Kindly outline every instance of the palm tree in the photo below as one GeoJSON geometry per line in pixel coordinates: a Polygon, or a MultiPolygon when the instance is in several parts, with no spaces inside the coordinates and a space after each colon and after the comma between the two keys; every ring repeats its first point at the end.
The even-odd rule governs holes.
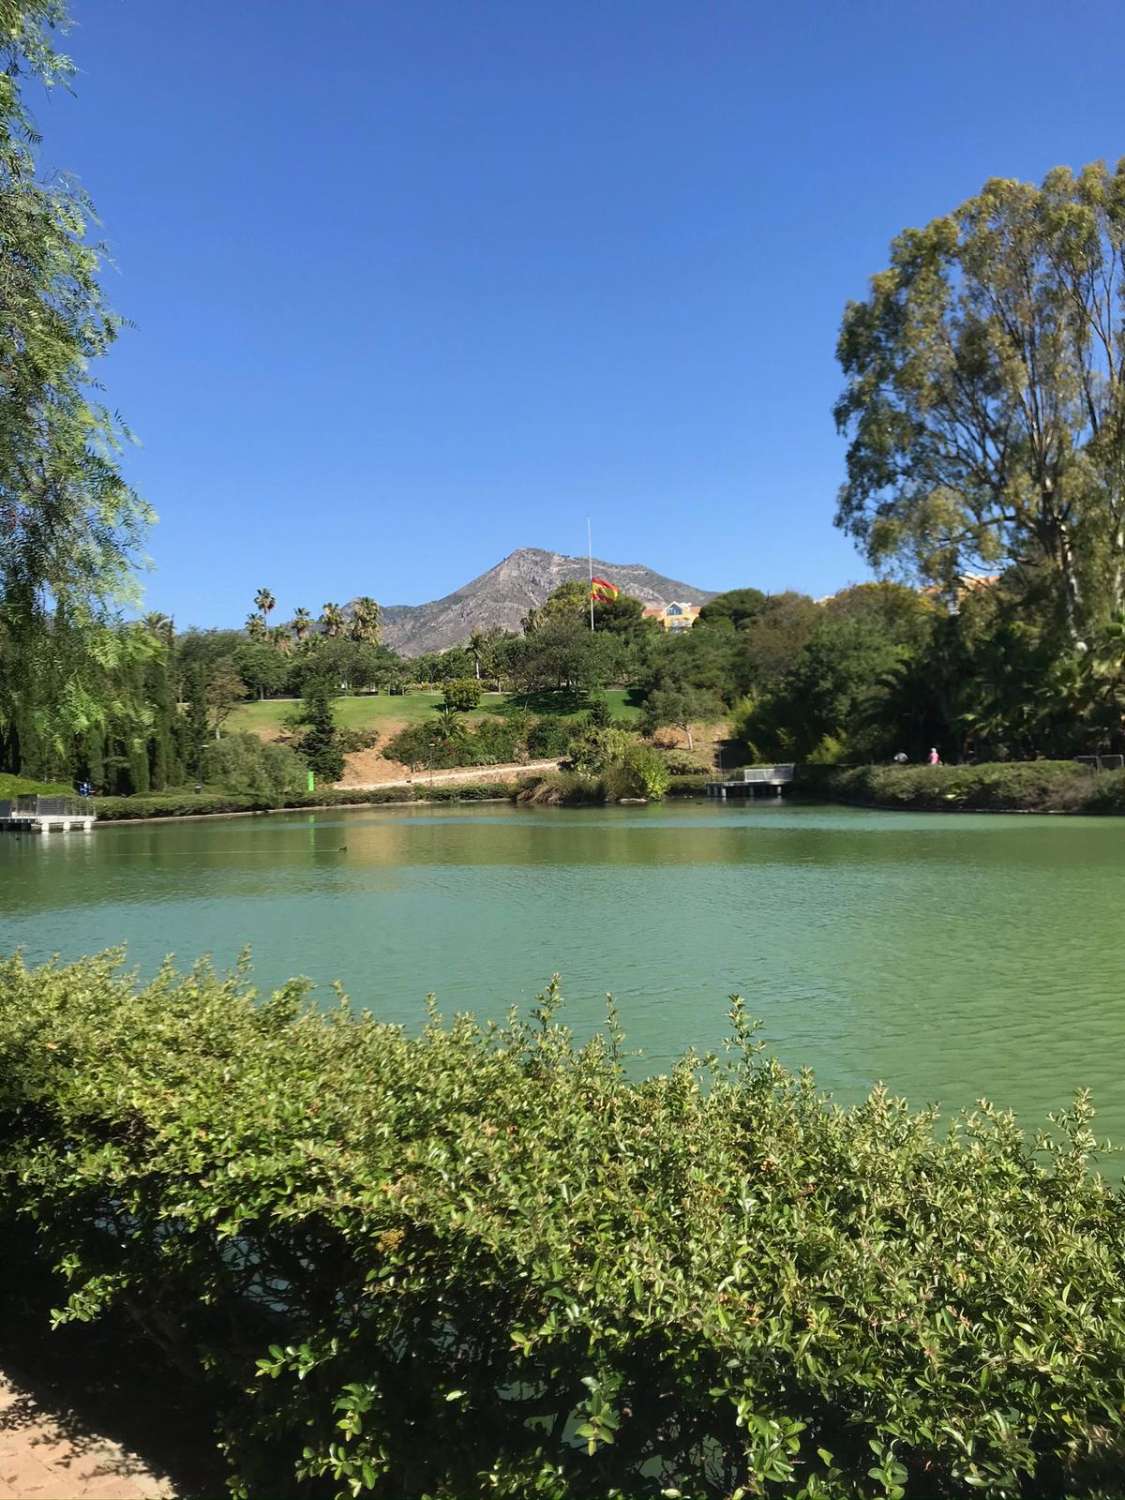
{"type": "Polygon", "coordinates": [[[170,644],[174,635],[174,625],[171,617],[161,612],[151,612],[143,618],[142,624],[149,633],[166,644],[170,644]]]}
{"type": "Polygon", "coordinates": [[[251,640],[258,641],[264,640],[268,634],[268,630],[265,613],[255,612],[248,615],[246,623],[246,631],[251,640]]]}
{"type": "Polygon", "coordinates": [[[312,627],[312,616],[306,608],[300,607],[296,610],[290,625],[293,634],[298,642],[302,642],[312,627]]]}
{"type": "Polygon", "coordinates": [[[351,635],[354,640],[377,644],[380,630],[380,608],[377,602],[369,596],[361,596],[355,600],[352,606],[351,635]]]}
{"type": "Polygon", "coordinates": [[[322,607],[320,622],[326,635],[330,637],[338,637],[343,631],[345,620],[341,607],[337,603],[327,602],[322,607]]]}
{"type": "Polygon", "coordinates": [[[482,675],[481,668],[482,655],[488,650],[489,640],[485,632],[478,629],[473,631],[468,642],[468,649],[473,658],[476,679],[479,681],[482,675]]]}
{"type": "Polygon", "coordinates": [[[257,590],[254,600],[256,608],[266,620],[276,604],[276,600],[269,588],[263,587],[257,590]]]}
{"type": "Polygon", "coordinates": [[[268,628],[268,635],[271,642],[280,653],[286,653],[290,650],[292,642],[290,626],[283,624],[268,628]]]}

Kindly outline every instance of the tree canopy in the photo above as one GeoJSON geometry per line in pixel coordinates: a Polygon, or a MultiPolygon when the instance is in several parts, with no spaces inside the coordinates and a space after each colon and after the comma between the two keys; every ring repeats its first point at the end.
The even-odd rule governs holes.
{"type": "Polygon", "coordinates": [[[846,481],[840,495],[836,522],[856,537],[875,564],[896,558],[951,590],[964,571],[1008,566],[1045,569],[1053,586],[1060,620],[1075,641],[1125,604],[1125,163],[1111,169],[1098,162],[1076,174],[1060,166],[1040,186],[1007,179],[990,179],[980,194],[921,229],[907,229],[892,243],[889,267],[874,277],[868,299],[848,305],[837,349],[847,382],[834,410],[838,426],[850,435],[846,481]]]}

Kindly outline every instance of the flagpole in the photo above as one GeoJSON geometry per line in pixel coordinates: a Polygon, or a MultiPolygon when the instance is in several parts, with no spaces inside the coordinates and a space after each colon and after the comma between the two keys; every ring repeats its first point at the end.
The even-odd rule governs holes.
{"type": "Polygon", "coordinates": [[[589,516],[587,520],[588,542],[589,592],[590,630],[594,632],[594,606],[592,560],[592,536],[591,521],[589,516]]]}

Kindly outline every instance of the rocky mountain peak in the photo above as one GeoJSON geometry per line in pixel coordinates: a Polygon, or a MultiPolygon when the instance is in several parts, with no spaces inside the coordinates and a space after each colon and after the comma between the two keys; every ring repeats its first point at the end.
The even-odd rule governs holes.
{"type": "MultiPolygon", "coordinates": [[[[559,584],[588,577],[588,559],[535,548],[518,548],[486,572],[445,597],[423,605],[389,605],[382,610],[383,638],[387,645],[405,655],[412,656],[461,644],[475,631],[497,628],[516,631],[531,607],[540,607],[559,584]]],[[[594,558],[594,573],[613,580],[622,590],[651,605],[675,601],[703,603],[713,594],[660,574],[641,564],[621,564],[594,558]]]]}

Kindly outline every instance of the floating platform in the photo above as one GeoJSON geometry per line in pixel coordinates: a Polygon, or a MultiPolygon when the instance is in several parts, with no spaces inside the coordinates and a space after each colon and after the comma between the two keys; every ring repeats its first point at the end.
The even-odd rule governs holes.
{"type": "Polygon", "coordinates": [[[707,795],[724,800],[731,797],[755,797],[758,787],[772,790],[780,797],[785,786],[793,782],[795,764],[773,764],[742,767],[731,773],[726,779],[712,781],[707,784],[707,795]]]}
{"type": "Polygon", "coordinates": [[[66,796],[25,796],[7,800],[0,800],[0,830],[18,833],[37,833],[89,831],[96,821],[96,813],[91,799],[66,796]]]}

